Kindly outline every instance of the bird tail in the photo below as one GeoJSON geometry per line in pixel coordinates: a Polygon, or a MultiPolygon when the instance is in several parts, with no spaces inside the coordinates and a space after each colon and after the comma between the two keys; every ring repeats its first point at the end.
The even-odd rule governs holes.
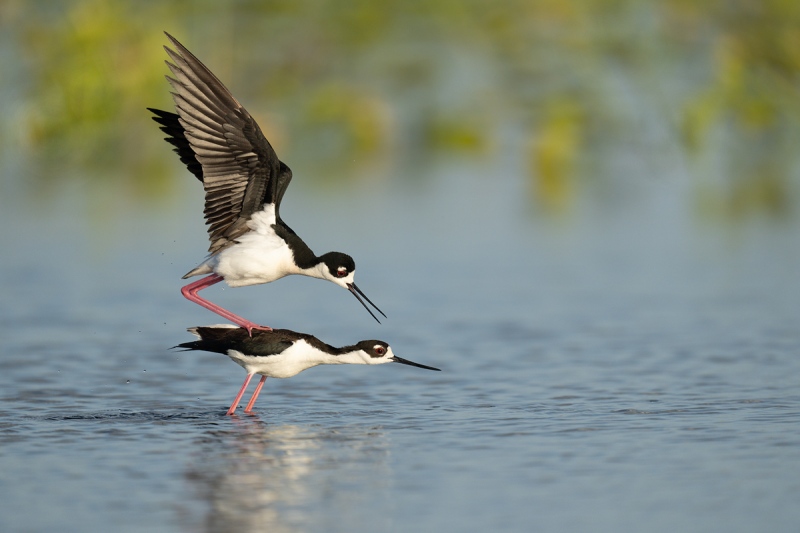
{"type": "Polygon", "coordinates": [[[193,269],[183,276],[182,279],[186,279],[195,276],[200,275],[209,274],[213,272],[212,268],[206,263],[204,262],[193,269]]]}
{"type": "Polygon", "coordinates": [[[246,329],[230,324],[218,324],[210,326],[201,326],[188,328],[187,331],[196,336],[198,340],[182,343],[172,347],[172,349],[180,348],[184,348],[184,351],[199,350],[226,354],[231,347],[235,347],[236,343],[250,338],[246,329]]]}
{"type": "Polygon", "coordinates": [[[182,343],[172,347],[170,349],[184,348],[182,351],[200,350],[201,348],[202,341],[194,341],[190,342],[182,343]]]}

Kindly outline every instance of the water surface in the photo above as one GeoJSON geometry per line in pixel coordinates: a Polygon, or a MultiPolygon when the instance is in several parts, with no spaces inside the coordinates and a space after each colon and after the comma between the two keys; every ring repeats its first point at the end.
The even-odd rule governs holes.
{"type": "Polygon", "coordinates": [[[75,2],[56,9],[29,2],[0,9],[13,22],[2,31],[0,101],[4,153],[0,167],[0,531],[493,531],[704,532],[795,531],[800,520],[800,383],[798,165],[792,83],[778,83],[794,64],[782,55],[769,18],[794,21],[777,6],[746,17],[725,7],[690,10],[681,2],[663,2],[666,13],[638,2],[619,2],[625,16],[594,17],[601,2],[566,11],[499,3],[486,25],[484,9],[453,12],[436,1],[421,20],[396,5],[388,18],[369,9],[325,15],[327,6],[268,16],[248,6],[156,11],[156,4],[75,2]],[[207,244],[201,217],[202,192],[160,140],[142,107],[168,104],[160,36],[150,21],[161,20],[235,86],[296,173],[281,213],[317,253],[340,249],[356,258],[358,284],[390,317],[378,326],[348,293],[316,279],[287,279],[262,287],[207,289],[206,297],[256,322],[308,332],[336,346],[376,337],[390,342],[396,354],[443,370],[432,372],[400,365],[318,367],[287,380],[268,379],[253,415],[224,416],[245,374],[223,355],[169,350],[192,337],[184,329],[221,320],[179,296],[180,277],[203,259],[207,244]]]}
{"type": "MultiPolygon", "coordinates": [[[[169,348],[190,338],[184,327],[218,322],[213,316],[179,298],[179,276],[202,257],[202,228],[188,228],[193,246],[174,244],[182,226],[167,209],[146,216],[121,208],[111,236],[78,230],[81,222],[67,216],[70,197],[33,216],[8,205],[3,234],[16,253],[4,257],[2,279],[16,281],[5,285],[1,385],[3,530],[15,531],[102,530],[112,523],[121,530],[272,530],[302,531],[590,529],[594,530],[789,531],[797,521],[800,396],[797,392],[799,336],[796,323],[798,248],[796,232],[783,225],[764,226],[730,244],[725,230],[691,230],[658,221],[672,210],[662,195],[644,199],[650,206],[551,230],[519,213],[497,210],[479,221],[467,214],[483,200],[434,192],[407,218],[402,191],[379,190],[366,194],[350,191],[362,205],[385,205],[387,197],[400,200],[358,239],[342,237],[337,230],[358,226],[359,216],[340,213],[332,202],[295,194],[292,209],[313,205],[301,219],[316,242],[347,241],[359,263],[359,282],[391,318],[378,327],[345,292],[312,280],[285,280],[267,286],[233,290],[209,289],[209,297],[259,321],[309,331],[336,345],[376,336],[388,340],[399,355],[443,368],[441,374],[403,366],[314,368],[290,380],[269,380],[253,415],[223,416],[244,374],[221,354],[171,352],[169,348]],[[337,213],[340,225],[328,230],[322,222],[337,213]],[[11,229],[10,219],[25,221],[23,234],[11,229]],[[429,230],[444,211],[450,222],[429,230]]],[[[495,195],[507,205],[515,205],[512,187],[495,195]]],[[[197,197],[188,190],[186,204],[170,208],[190,212],[197,197]]],[[[437,176],[445,186],[456,177],[437,176]]]]}

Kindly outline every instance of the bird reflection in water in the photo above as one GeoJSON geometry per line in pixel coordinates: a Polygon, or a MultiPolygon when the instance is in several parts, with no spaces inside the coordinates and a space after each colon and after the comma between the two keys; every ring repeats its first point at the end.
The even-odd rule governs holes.
{"type": "Polygon", "coordinates": [[[357,520],[363,522],[363,506],[369,504],[378,510],[382,493],[388,502],[389,450],[388,440],[380,428],[362,427],[328,427],[267,424],[258,419],[241,419],[235,417],[233,430],[210,430],[196,448],[198,452],[190,457],[187,465],[186,478],[198,499],[208,507],[205,516],[199,524],[186,513],[181,521],[190,529],[197,531],[278,532],[304,530],[314,525],[323,526],[333,513],[339,528],[357,520]]]}

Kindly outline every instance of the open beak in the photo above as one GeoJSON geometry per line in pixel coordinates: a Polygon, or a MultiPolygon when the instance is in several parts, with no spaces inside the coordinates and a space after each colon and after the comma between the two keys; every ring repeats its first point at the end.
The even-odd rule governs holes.
{"type": "Polygon", "coordinates": [[[440,369],[424,365],[417,363],[395,356],[390,360],[394,362],[425,369],[437,371],[440,371],[440,369]]]}
{"type": "Polygon", "coordinates": [[[387,318],[385,314],[373,303],[369,299],[354,283],[348,283],[347,285],[348,289],[365,308],[376,321],[380,323],[379,319],[375,315],[369,308],[364,301],[365,300],[370,304],[382,315],[387,318]]]}

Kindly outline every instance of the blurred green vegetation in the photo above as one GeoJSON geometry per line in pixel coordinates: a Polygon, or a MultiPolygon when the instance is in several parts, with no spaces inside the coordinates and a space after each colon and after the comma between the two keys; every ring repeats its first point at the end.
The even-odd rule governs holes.
{"type": "Polygon", "coordinates": [[[516,153],[528,175],[532,197],[546,212],[569,213],[584,182],[613,178],[616,159],[671,157],[670,164],[686,169],[695,183],[697,211],[710,217],[782,216],[791,211],[797,198],[798,140],[800,128],[800,3],[793,0],[713,1],[559,0],[335,2],[331,0],[196,2],[74,0],[64,2],[5,0],[0,9],[6,71],[20,74],[2,81],[3,96],[17,100],[4,106],[3,144],[8,156],[23,157],[30,178],[40,185],[71,178],[109,184],[145,198],[163,197],[184,174],[145,111],[148,105],[170,109],[162,29],[174,34],[215,72],[257,119],[285,161],[304,177],[302,181],[364,179],[378,167],[394,177],[414,174],[403,167],[433,157],[484,158],[516,153]]]}

